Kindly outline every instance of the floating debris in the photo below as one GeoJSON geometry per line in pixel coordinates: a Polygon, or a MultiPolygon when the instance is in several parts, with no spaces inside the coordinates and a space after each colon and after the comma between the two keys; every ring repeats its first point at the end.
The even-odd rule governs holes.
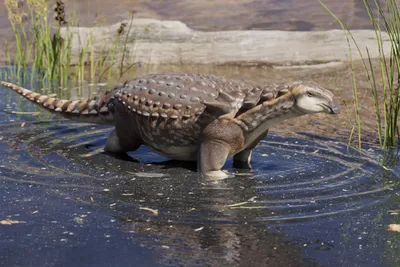
{"type": "Polygon", "coordinates": [[[74,217],[73,220],[74,222],[81,225],[85,223],[83,222],[85,222],[83,218],[79,217],[74,217]]]}
{"type": "Polygon", "coordinates": [[[388,210],[389,214],[392,215],[399,215],[400,213],[400,209],[396,209],[398,210],[388,210]]]}
{"type": "Polygon", "coordinates": [[[204,229],[204,225],[203,227],[198,228],[194,230],[196,232],[200,231],[204,229]]]}
{"type": "Polygon", "coordinates": [[[236,203],[235,204],[227,205],[227,207],[236,207],[244,205],[250,203],[247,201],[244,202],[236,203]]]}
{"type": "Polygon", "coordinates": [[[231,208],[233,207],[237,207],[242,206],[249,203],[250,202],[254,202],[257,197],[258,196],[253,196],[255,197],[252,197],[246,201],[233,204],[229,205],[226,206],[231,208]]]}
{"type": "Polygon", "coordinates": [[[24,221],[17,221],[15,220],[7,219],[5,220],[0,220],[0,225],[9,225],[18,224],[27,223],[24,221]]]}
{"type": "Polygon", "coordinates": [[[389,224],[387,230],[394,232],[400,232],[400,224],[389,224]]]}
{"type": "Polygon", "coordinates": [[[159,214],[157,209],[153,209],[146,207],[139,207],[139,209],[149,211],[151,212],[156,216],[159,214]]]}
{"type": "Polygon", "coordinates": [[[29,115],[36,116],[40,115],[40,112],[28,112],[16,111],[12,111],[12,114],[25,115],[29,115]]]}
{"type": "Polygon", "coordinates": [[[104,150],[104,148],[99,148],[89,153],[83,154],[79,156],[85,158],[91,157],[98,154],[102,153],[104,150]]]}
{"type": "Polygon", "coordinates": [[[229,207],[232,209],[265,209],[265,206],[232,206],[234,207],[229,207]]]}
{"type": "Polygon", "coordinates": [[[145,178],[160,178],[165,177],[168,175],[161,173],[152,173],[142,172],[138,172],[136,173],[127,171],[127,173],[132,174],[138,177],[145,178]]]}

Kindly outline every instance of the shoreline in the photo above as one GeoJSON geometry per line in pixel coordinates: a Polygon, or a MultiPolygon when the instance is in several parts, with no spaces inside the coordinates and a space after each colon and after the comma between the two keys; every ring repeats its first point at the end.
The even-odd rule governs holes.
{"type": "MultiPolygon", "coordinates": [[[[122,42],[113,47],[118,34],[117,32],[122,23],[130,24],[130,20],[99,27],[61,27],[61,37],[65,39],[72,35],[71,50],[71,65],[77,65],[82,48],[88,45],[87,51],[91,51],[84,58],[84,63],[89,63],[92,58],[97,60],[113,48],[115,49],[115,62],[119,62],[123,56],[125,65],[137,64],[162,65],[166,64],[177,65],[216,65],[265,66],[278,69],[295,68],[320,68],[340,66],[350,61],[349,48],[345,31],[341,30],[313,31],[305,32],[306,31],[256,30],[202,31],[190,29],[184,22],[150,19],[133,19],[131,32],[120,35],[122,42]],[[123,44],[126,37],[127,43],[123,44]]],[[[372,59],[379,57],[374,30],[350,30],[359,45],[364,57],[366,56],[366,47],[368,47],[372,59]]],[[[390,47],[389,37],[383,33],[384,42],[383,47],[385,53],[389,55],[390,47]]],[[[354,61],[361,59],[356,47],[350,39],[351,47],[354,61]]],[[[5,46],[0,51],[0,58],[5,58],[5,46]]],[[[0,60],[1,65],[5,64],[6,60],[0,60]]]]}

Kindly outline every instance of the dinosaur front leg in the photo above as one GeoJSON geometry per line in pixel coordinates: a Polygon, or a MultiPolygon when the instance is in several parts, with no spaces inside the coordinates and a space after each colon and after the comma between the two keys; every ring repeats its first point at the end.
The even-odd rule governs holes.
{"type": "Polygon", "coordinates": [[[255,140],[252,144],[242,151],[234,155],[233,160],[233,167],[239,169],[250,169],[252,168],[251,164],[251,160],[252,150],[256,147],[259,142],[267,136],[268,132],[268,129],[264,134],[260,135],[260,137],[255,140]]]}
{"type": "Polygon", "coordinates": [[[233,119],[230,114],[222,116],[207,126],[202,133],[199,151],[198,166],[199,171],[206,176],[212,178],[226,178],[228,175],[221,170],[227,159],[243,149],[244,143],[244,138],[242,129],[233,119]]]}
{"type": "Polygon", "coordinates": [[[199,155],[199,159],[198,168],[201,173],[208,177],[218,179],[226,178],[228,175],[220,169],[224,166],[224,165],[229,155],[231,148],[229,144],[225,142],[221,142],[220,140],[208,140],[202,142],[200,146],[199,155]]]}

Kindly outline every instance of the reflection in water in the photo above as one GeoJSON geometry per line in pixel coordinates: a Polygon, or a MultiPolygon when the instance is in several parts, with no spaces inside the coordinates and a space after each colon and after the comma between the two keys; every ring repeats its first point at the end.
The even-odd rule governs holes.
{"type": "Polygon", "coordinates": [[[233,224],[228,226],[212,225],[207,225],[196,228],[198,226],[189,224],[179,225],[162,225],[156,222],[139,222],[124,218],[123,224],[127,224],[125,230],[138,235],[138,239],[141,244],[154,249],[163,256],[162,262],[168,266],[282,266],[308,266],[307,261],[301,258],[301,249],[299,244],[285,239],[283,234],[272,233],[258,226],[238,225],[233,224]]]}
{"type": "MultiPolygon", "coordinates": [[[[61,227],[67,229],[85,219],[75,215],[73,222],[61,219],[67,211],[65,205],[73,200],[72,214],[79,213],[82,208],[89,210],[94,217],[89,225],[91,235],[103,231],[123,234],[139,245],[152,251],[162,266],[338,266],[344,258],[354,255],[349,266],[367,266],[370,259],[381,262],[388,261],[372,255],[366,248],[369,242],[381,242],[385,234],[384,229],[374,226],[379,238],[369,235],[373,219],[398,202],[392,202],[398,191],[396,174],[379,166],[371,155],[363,155],[362,161],[356,152],[333,140],[313,137],[291,138],[271,135],[257,147],[253,161],[253,172],[238,172],[235,178],[214,182],[202,179],[192,170],[196,167],[179,162],[172,162],[143,148],[125,158],[114,158],[100,152],[110,128],[76,123],[51,118],[48,122],[44,118],[28,115],[17,116],[10,112],[14,107],[1,102],[0,107],[1,134],[0,147],[3,153],[0,158],[0,182],[28,191],[32,185],[42,188],[46,197],[41,208],[54,210],[51,214],[56,217],[43,218],[45,227],[53,220],[62,221],[61,227]],[[108,226],[107,220],[116,221],[118,225],[108,226]],[[47,199],[58,199],[54,204],[47,199]]],[[[32,111],[32,104],[22,101],[22,110],[32,111]]],[[[16,214],[18,210],[10,210],[0,216],[16,214]]],[[[124,251],[134,259],[135,251],[124,251]]],[[[107,243],[98,243],[97,247],[106,248],[107,243]]],[[[12,104],[15,98],[11,95],[7,102],[12,104]]],[[[79,253],[83,253],[91,249],[86,247],[79,253]]],[[[24,198],[35,197],[25,193],[24,198]]],[[[52,231],[42,234],[53,236],[52,231]]]]}

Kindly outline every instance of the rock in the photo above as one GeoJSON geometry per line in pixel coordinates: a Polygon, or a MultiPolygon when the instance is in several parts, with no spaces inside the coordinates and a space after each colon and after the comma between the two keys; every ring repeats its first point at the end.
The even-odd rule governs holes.
{"type": "MultiPolygon", "coordinates": [[[[133,63],[154,64],[244,64],[265,65],[277,67],[286,67],[301,66],[305,67],[316,66],[333,66],[349,60],[349,48],[344,30],[337,30],[305,32],[293,31],[228,31],[210,32],[196,31],[189,28],[183,23],[178,21],[163,21],[151,19],[134,19],[131,30],[127,39],[124,63],[128,65],[133,63]]],[[[66,38],[72,34],[72,64],[77,64],[81,49],[91,40],[88,50],[94,53],[94,59],[99,59],[105,57],[107,51],[113,49],[121,23],[100,27],[89,28],[85,27],[77,27],[63,28],[61,32],[62,37],[66,38]]],[[[352,34],[364,53],[365,47],[369,48],[371,56],[375,58],[379,56],[375,38],[374,30],[353,30],[352,34]]],[[[120,62],[124,49],[124,42],[130,21],[123,21],[126,25],[124,32],[120,37],[120,42],[116,47],[116,61],[120,62]]],[[[389,54],[389,39],[385,33],[384,50],[389,54]]],[[[353,59],[360,59],[360,56],[352,43],[353,59]]],[[[90,57],[86,56],[85,61],[89,61],[90,57]]]]}

